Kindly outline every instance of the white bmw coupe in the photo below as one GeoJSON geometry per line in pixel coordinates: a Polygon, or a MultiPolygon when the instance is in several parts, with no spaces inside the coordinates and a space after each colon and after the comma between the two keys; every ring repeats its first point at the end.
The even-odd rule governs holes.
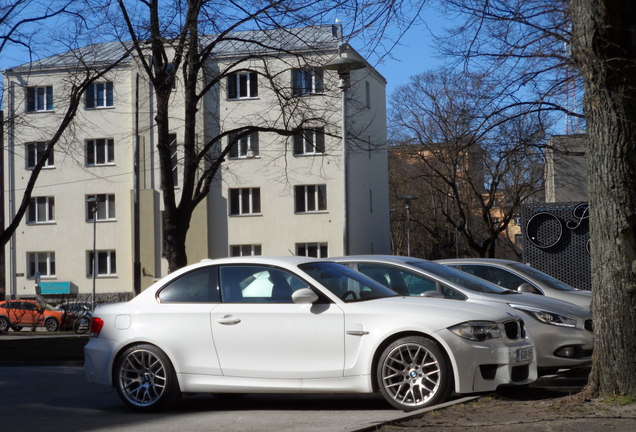
{"type": "Polygon", "coordinates": [[[526,338],[522,319],[498,308],[437,298],[405,297],[340,264],[299,257],[243,257],[215,260],[205,260],[168,275],[128,302],[100,305],[93,314],[90,340],[85,348],[85,372],[90,382],[114,386],[124,403],[135,410],[152,411],[164,409],[184,393],[369,393],[379,391],[393,407],[409,411],[444,401],[450,394],[492,391],[501,385],[528,384],[537,378],[534,345],[526,338]]]}

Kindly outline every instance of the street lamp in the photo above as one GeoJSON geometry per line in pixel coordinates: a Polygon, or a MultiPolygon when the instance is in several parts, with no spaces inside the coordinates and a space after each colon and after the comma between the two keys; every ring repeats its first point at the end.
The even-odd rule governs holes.
{"type": "Polygon", "coordinates": [[[410,237],[410,207],[411,201],[412,201],[418,198],[412,195],[411,195],[405,195],[398,198],[405,201],[406,217],[406,225],[407,247],[407,256],[411,256],[410,237]]]}
{"type": "Polygon", "coordinates": [[[92,267],[92,296],[91,301],[92,309],[95,309],[96,283],[96,273],[97,267],[96,263],[97,259],[96,252],[96,231],[97,209],[97,196],[93,196],[87,199],[87,203],[89,207],[89,212],[92,212],[93,228],[93,244],[92,267]]]}
{"type": "Polygon", "coordinates": [[[350,86],[350,71],[361,69],[366,66],[364,62],[350,57],[343,51],[347,48],[344,45],[339,48],[340,56],[322,66],[326,70],[337,71],[339,78],[338,88],[340,88],[342,96],[342,138],[344,171],[344,216],[343,243],[344,255],[349,255],[349,197],[348,186],[349,175],[348,152],[346,137],[346,93],[350,86]]]}

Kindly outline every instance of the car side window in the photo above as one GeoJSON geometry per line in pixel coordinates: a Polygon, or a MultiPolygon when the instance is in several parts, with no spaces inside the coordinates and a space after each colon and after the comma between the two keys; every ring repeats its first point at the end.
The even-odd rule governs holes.
{"type": "Polygon", "coordinates": [[[187,273],[172,281],[158,292],[158,299],[163,303],[212,303],[219,302],[217,267],[213,266],[206,266],[187,273]]]}
{"type": "Polygon", "coordinates": [[[298,289],[308,287],[308,284],[298,277],[282,269],[267,266],[249,265],[231,265],[220,267],[220,284],[222,300],[225,303],[292,303],[292,293],[298,289]]]}
{"type": "Polygon", "coordinates": [[[467,298],[465,295],[458,291],[445,285],[441,284],[439,285],[441,285],[441,289],[440,289],[444,297],[444,298],[448,299],[465,301],[467,298]]]}
{"type": "Polygon", "coordinates": [[[461,269],[476,276],[507,289],[515,290],[516,291],[521,284],[529,282],[505,270],[493,267],[473,265],[463,265],[461,269]]]}
{"type": "Polygon", "coordinates": [[[358,271],[370,277],[380,283],[390,288],[399,294],[411,296],[420,296],[429,291],[437,291],[437,285],[436,281],[412,272],[390,266],[370,263],[358,263],[358,271]]]}

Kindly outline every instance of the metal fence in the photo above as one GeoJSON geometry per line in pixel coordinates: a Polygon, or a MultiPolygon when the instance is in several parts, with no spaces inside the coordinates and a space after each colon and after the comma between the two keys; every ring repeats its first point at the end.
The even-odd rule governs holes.
{"type": "Polygon", "coordinates": [[[543,203],[524,206],[521,213],[521,223],[523,235],[523,262],[528,264],[574,287],[591,290],[591,265],[589,243],[589,215],[587,203],[543,203]]]}

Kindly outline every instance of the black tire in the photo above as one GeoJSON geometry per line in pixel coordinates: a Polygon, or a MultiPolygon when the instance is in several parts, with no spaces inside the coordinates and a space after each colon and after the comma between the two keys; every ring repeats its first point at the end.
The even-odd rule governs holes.
{"type": "Polygon", "coordinates": [[[54,332],[58,330],[59,328],[59,323],[56,318],[50,317],[44,321],[44,326],[48,332],[54,332]]]}
{"type": "Polygon", "coordinates": [[[12,325],[11,328],[12,329],[17,332],[21,331],[23,328],[22,326],[16,325],[12,325]]]}
{"type": "Polygon", "coordinates": [[[8,319],[6,317],[2,316],[0,316],[0,334],[5,333],[7,332],[10,327],[10,323],[8,319]]]}
{"type": "Polygon", "coordinates": [[[376,376],[381,395],[394,407],[404,411],[412,411],[443,402],[448,398],[451,391],[452,382],[450,365],[441,349],[432,341],[426,338],[418,336],[412,336],[399,339],[387,346],[380,357],[377,367],[376,376]]]}
{"type": "Polygon", "coordinates": [[[87,332],[90,328],[90,324],[91,322],[90,318],[86,316],[82,316],[74,321],[73,325],[73,329],[75,333],[79,334],[83,334],[87,332]]]}
{"type": "Polygon", "coordinates": [[[114,383],[119,396],[126,405],[135,411],[148,412],[155,412],[167,408],[179,398],[181,394],[173,366],[165,353],[155,346],[147,344],[139,344],[126,349],[119,358],[116,364],[114,372],[114,383]]]}

